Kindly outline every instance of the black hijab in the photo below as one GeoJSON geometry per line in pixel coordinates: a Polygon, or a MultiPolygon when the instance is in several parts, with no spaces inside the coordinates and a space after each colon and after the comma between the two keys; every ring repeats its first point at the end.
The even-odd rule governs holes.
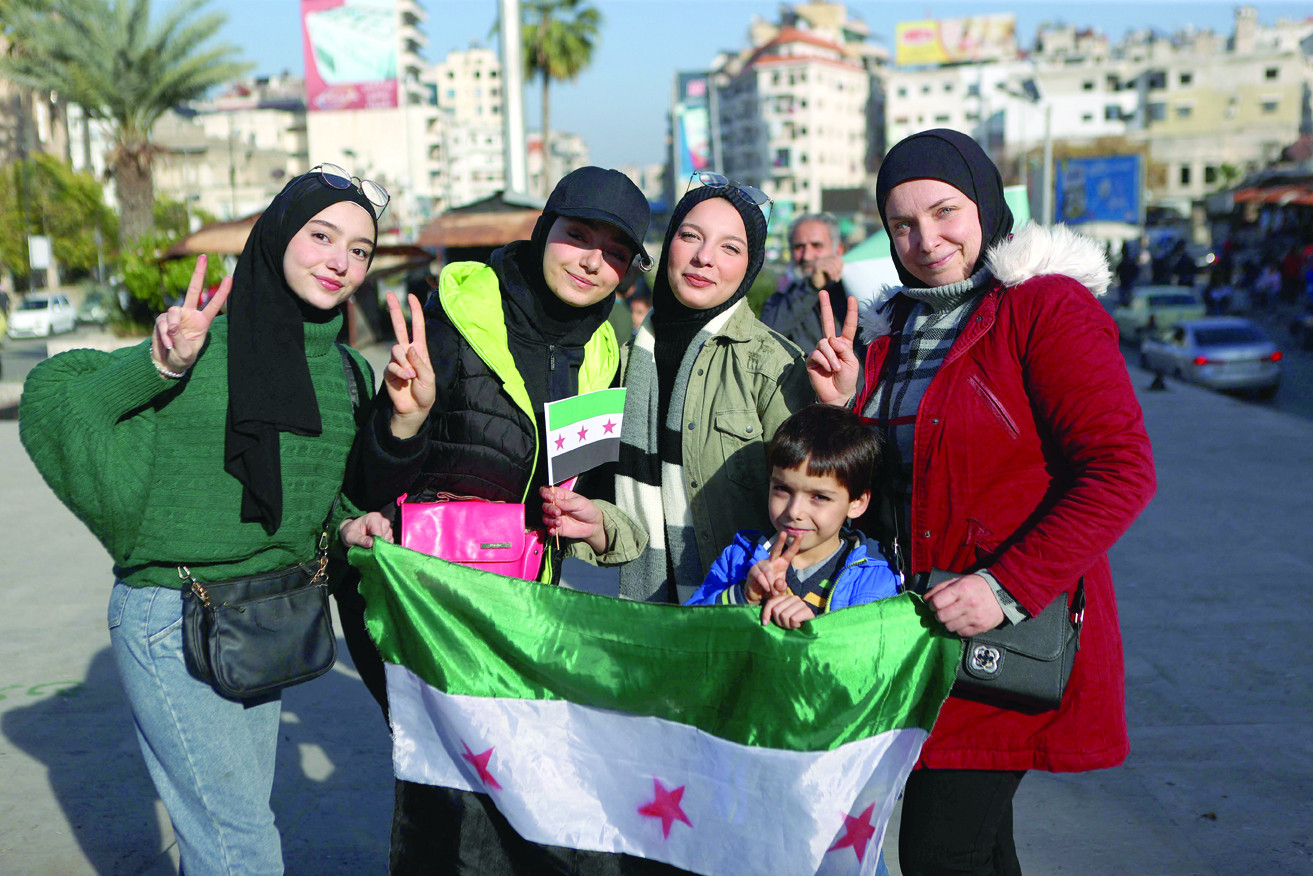
{"type": "Polygon", "coordinates": [[[303,303],[287,285],[283,271],[284,253],[290,241],[312,217],[337,202],[348,201],[360,205],[371,216],[377,240],[377,219],[372,205],[356,186],[338,190],[326,184],[318,172],[313,171],[290,180],[255,222],[234,272],[232,290],[227,304],[229,328],[228,379],[229,396],[225,442],[225,469],[243,484],[241,520],[261,523],[270,535],[281,525],[283,498],[280,459],[280,431],[304,435],[320,435],[322,425],[305,351],[304,322],[326,322],[336,317],[341,308],[324,311],[303,303]]]}
{"type": "MultiPolygon", "coordinates": [[[[980,269],[990,247],[1008,238],[1013,226],[1013,216],[1004,198],[1002,181],[998,169],[978,144],[966,134],[946,129],[934,129],[912,135],[899,142],[886,154],[877,178],[876,195],[882,223],[888,228],[885,209],[890,192],[901,183],[918,179],[933,179],[952,185],[977,205],[982,233],[982,244],[975,265],[971,266],[970,277],[980,269]]],[[[900,278],[905,286],[921,288],[927,285],[904,268],[900,260],[891,234],[889,247],[900,278]]]]}

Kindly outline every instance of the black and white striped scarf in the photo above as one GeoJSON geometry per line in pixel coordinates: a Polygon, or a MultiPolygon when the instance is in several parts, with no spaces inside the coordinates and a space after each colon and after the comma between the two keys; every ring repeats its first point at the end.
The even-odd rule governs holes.
{"type": "MultiPolygon", "coordinates": [[[[884,379],[867,400],[861,415],[880,421],[885,431],[885,445],[897,461],[894,477],[894,501],[898,503],[899,544],[909,544],[906,528],[909,522],[913,472],[913,453],[916,416],[922,397],[979,302],[981,293],[989,287],[992,277],[987,269],[981,269],[972,277],[958,283],[932,288],[904,288],[898,291],[915,301],[908,311],[901,334],[891,340],[899,345],[896,371],[890,380],[884,379]]],[[[891,349],[887,356],[896,354],[891,349]]]]}
{"type": "Polygon", "coordinates": [[[681,428],[690,373],[702,346],[719,333],[738,309],[749,305],[744,298],[707,322],[695,336],[683,356],[673,386],[662,440],[659,418],[659,388],[654,354],[656,339],[649,319],[640,326],[629,355],[624,382],[627,391],[621,435],[621,449],[615,485],[615,503],[650,536],[645,553],[620,568],[620,597],[633,600],[658,602],[685,601],[702,582],[702,565],[697,549],[690,503],[682,470],[681,428]]]}

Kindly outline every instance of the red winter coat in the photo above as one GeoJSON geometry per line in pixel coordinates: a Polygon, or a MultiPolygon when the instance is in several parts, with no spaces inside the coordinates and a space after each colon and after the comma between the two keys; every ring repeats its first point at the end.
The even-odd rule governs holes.
{"type": "MultiPolygon", "coordinates": [[[[1107,552],[1147,504],[1156,487],[1150,445],[1119,347],[1116,326],[1088,288],[1106,289],[1108,270],[1101,254],[1067,231],[1028,227],[990,254],[990,267],[999,281],[987,292],[925,392],[917,412],[914,440],[909,559],[912,573],[938,568],[962,573],[985,567],[1034,616],[1061,593],[1071,594],[1084,575],[1087,604],[1080,645],[1061,708],[1032,715],[951,695],[923,749],[919,766],[939,768],[1076,771],[1115,766],[1128,755],[1122,646],[1107,552]]],[[[887,334],[870,342],[864,372],[868,393],[880,371],[891,338],[887,334]]]]}

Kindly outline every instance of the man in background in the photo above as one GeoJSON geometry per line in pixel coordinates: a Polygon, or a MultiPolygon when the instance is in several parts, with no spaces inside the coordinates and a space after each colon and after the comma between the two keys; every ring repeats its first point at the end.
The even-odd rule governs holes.
{"type": "Polygon", "coordinates": [[[829,294],[834,314],[839,315],[846,312],[846,294],[841,277],[843,269],[842,255],[844,251],[837,221],[830,213],[803,214],[791,224],[789,234],[793,279],[785,288],[773,294],[763,306],[761,320],[797,345],[806,354],[814,349],[822,334],[817,292],[823,289],[829,294]]]}

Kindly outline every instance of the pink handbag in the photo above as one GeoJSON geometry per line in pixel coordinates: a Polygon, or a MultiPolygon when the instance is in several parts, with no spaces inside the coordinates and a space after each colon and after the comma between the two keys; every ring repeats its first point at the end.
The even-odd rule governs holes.
{"type": "Polygon", "coordinates": [[[534,581],[538,576],[545,552],[543,531],[525,529],[525,508],[523,504],[488,501],[466,497],[447,497],[443,493],[437,502],[406,502],[404,493],[399,499],[401,546],[455,563],[511,577],[534,581]]]}

